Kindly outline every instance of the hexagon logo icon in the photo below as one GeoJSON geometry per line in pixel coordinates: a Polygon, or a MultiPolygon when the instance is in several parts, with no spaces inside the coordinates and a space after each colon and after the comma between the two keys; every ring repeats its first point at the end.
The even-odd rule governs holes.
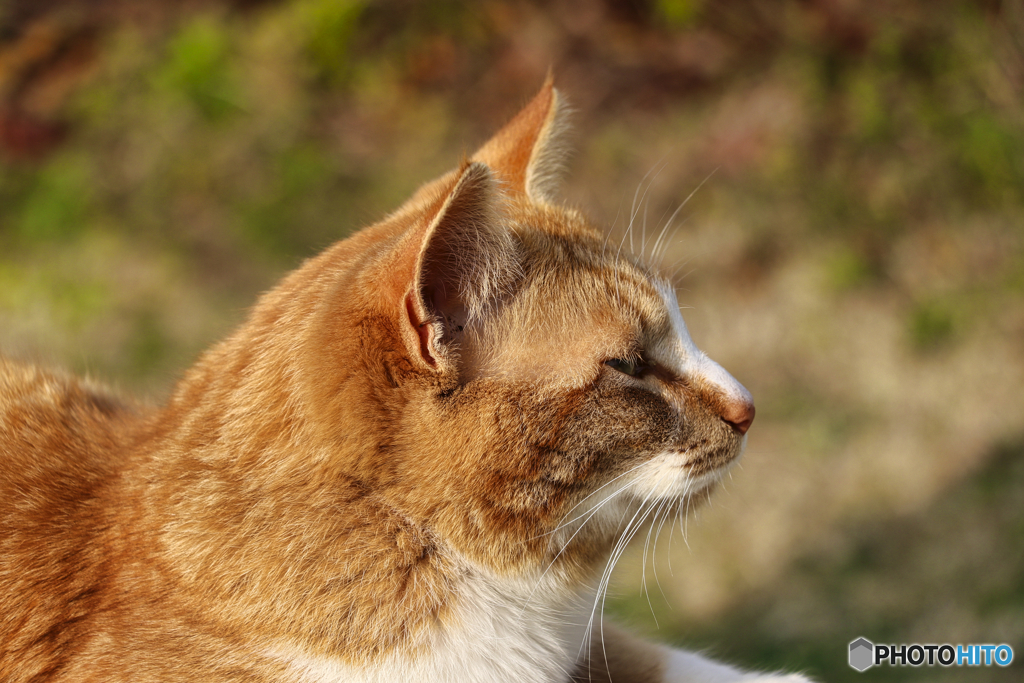
{"type": "Polygon", "coordinates": [[[857,671],[862,672],[869,668],[873,665],[873,654],[874,644],[862,637],[859,638],[849,643],[849,665],[857,671]]]}

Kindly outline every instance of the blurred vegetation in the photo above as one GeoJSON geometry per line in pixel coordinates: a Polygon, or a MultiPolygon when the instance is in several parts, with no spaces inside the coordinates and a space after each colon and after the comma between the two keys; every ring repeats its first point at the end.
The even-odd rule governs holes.
{"type": "MultiPolygon", "coordinates": [[[[0,347],[6,353],[93,374],[152,396],[160,397],[199,351],[239,322],[255,295],[304,258],[381,215],[486,137],[536,89],[549,67],[574,106],[581,151],[565,194],[611,225],[652,167],[651,217],[670,211],[698,185],[672,258],[694,258],[684,299],[701,303],[690,319],[701,343],[754,390],[760,405],[748,458],[779,452],[764,481],[737,473],[737,497],[781,489],[770,509],[783,512],[772,529],[756,527],[762,554],[742,555],[743,512],[721,513],[732,533],[693,538],[688,562],[715,569],[666,593],[679,612],[660,612],[661,637],[690,639],[750,665],[807,667],[824,681],[855,680],[845,661],[846,643],[860,635],[879,642],[1010,642],[1024,656],[1021,435],[1024,429],[1024,13],[1019,2],[767,0],[486,0],[479,3],[345,0],[151,2],[28,0],[0,5],[0,347]]],[[[1005,670],[872,669],[870,680],[1018,680],[1020,664],[1005,670]]],[[[622,617],[641,618],[649,603],[629,592],[611,608],[622,617]]]]}

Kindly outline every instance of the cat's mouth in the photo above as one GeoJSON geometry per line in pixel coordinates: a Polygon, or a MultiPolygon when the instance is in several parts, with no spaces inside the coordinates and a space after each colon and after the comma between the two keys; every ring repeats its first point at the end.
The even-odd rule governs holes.
{"type": "Polygon", "coordinates": [[[742,443],[728,448],[699,449],[690,447],[663,451],[650,458],[638,471],[633,487],[634,494],[642,498],[686,498],[713,488],[738,459],[742,452],[742,443]]]}
{"type": "Polygon", "coordinates": [[[742,452],[742,447],[735,447],[731,448],[718,448],[708,451],[689,452],[684,455],[680,466],[684,468],[694,477],[701,477],[712,475],[718,478],[738,460],[742,452]]]}

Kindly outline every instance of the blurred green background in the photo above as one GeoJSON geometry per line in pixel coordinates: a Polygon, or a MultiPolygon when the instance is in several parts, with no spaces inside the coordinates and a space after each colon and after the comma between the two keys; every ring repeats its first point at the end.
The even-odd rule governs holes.
{"type": "Polygon", "coordinates": [[[236,326],[255,297],[303,259],[397,206],[418,184],[452,167],[533,95],[550,66],[575,111],[576,147],[564,195],[612,230],[620,230],[638,185],[651,231],[699,186],[679,217],[663,267],[678,272],[679,297],[695,340],[751,389],[759,407],[744,460],[710,504],[688,521],[685,545],[678,530],[622,560],[608,613],[648,633],[752,667],[804,669],[824,681],[1021,681],[1024,641],[1024,10],[1020,2],[928,0],[526,0],[440,1],[295,0],[288,2],[10,0],[0,6],[0,349],[5,355],[82,372],[157,402],[202,349],[236,326]],[[1009,643],[1018,653],[1009,669],[876,668],[859,675],[846,665],[847,643],[859,636],[886,643],[1009,643]]]}

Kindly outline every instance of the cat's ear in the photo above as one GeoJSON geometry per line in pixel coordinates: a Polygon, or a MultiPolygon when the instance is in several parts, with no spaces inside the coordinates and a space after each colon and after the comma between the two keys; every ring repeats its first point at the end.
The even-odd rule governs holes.
{"type": "Polygon", "coordinates": [[[452,344],[465,326],[479,320],[499,296],[508,289],[520,268],[515,245],[509,230],[498,217],[496,182],[490,169],[480,162],[467,162],[454,174],[455,180],[433,206],[426,229],[418,243],[413,280],[405,296],[406,337],[412,356],[432,368],[443,369],[453,361],[452,344]]]}
{"type": "Polygon", "coordinates": [[[534,202],[546,202],[552,200],[562,174],[567,153],[560,141],[566,129],[566,108],[549,75],[539,93],[516,116],[473,155],[472,160],[487,164],[502,183],[502,189],[511,194],[524,195],[534,202]]]}

